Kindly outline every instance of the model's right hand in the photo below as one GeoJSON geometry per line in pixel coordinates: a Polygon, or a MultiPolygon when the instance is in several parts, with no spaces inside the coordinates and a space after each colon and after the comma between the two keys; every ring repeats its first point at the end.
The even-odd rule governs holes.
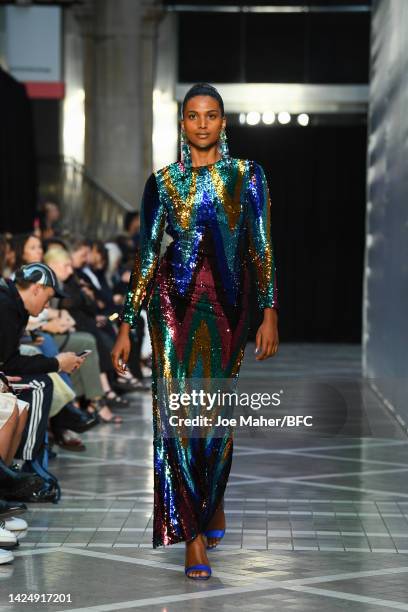
{"type": "Polygon", "coordinates": [[[122,377],[126,372],[126,365],[130,354],[131,346],[129,334],[129,330],[130,326],[126,323],[122,323],[119,332],[118,336],[111,353],[112,361],[115,371],[122,377]]]}
{"type": "Polygon", "coordinates": [[[79,357],[73,352],[65,352],[57,355],[56,357],[60,365],[60,370],[67,373],[71,373],[80,367],[84,361],[84,357],[79,357]]]}

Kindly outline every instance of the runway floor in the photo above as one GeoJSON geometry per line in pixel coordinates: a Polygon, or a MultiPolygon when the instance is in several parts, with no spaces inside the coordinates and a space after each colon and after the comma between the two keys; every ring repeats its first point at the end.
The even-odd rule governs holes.
{"type": "Polygon", "coordinates": [[[320,401],[319,414],[326,411],[333,428],[324,423],[319,431],[289,428],[265,433],[238,432],[235,438],[233,465],[225,501],[228,532],[217,550],[209,553],[213,574],[209,581],[194,582],[184,576],[184,544],[153,550],[151,545],[152,481],[151,393],[134,395],[131,408],[121,413],[126,421],[121,425],[101,425],[82,436],[87,448],[85,453],[70,453],[57,448],[58,456],[49,466],[60,478],[64,494],[59,504],[33,504],[24,516],[30,528],[16,550],[14,564],[0,566],[0,610],[18,612],[29,609],[78,612],[107,612],[112,610],[201,611],[208,610],[278,611],[301,610],[408,610],[408,438],[360,374],[360,347],[355,345],[283,344],[276,358],[255,363],[252,345],[248,345],[241,374],[255,390],[260,380],[290,397],[286,407],[304,414],[315,410],[320,401]],[[65,603],[10,603],[10,593],[65,594],[65,603]]]}

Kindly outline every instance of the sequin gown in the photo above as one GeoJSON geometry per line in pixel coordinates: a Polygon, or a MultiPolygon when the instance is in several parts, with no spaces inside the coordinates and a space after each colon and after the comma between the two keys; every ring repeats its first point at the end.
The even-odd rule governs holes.
{"type": "Polygon", "coordinates": [[[271,218],[269,193],[264,171],[256,162],[226,157],[208,166],[188,167],[179,161],[155,172],[147,180],[141,204],[140,248],[136,258],[121,319],[133,326],[143,304],[146,308],[153,353],[152,391],[153,399],[154,504],[153,547],[189,540],[205,530],[223,497],[230,471],[233,449],[233,435],[182,438],[162,436],[160,426],[166,408],[158,396],[158,380],[194,378],[237,378],[244,353],[250,319],[249,299],[251,269],[254,276],[259,308],[277,307],[276,267],[271,238],[271,218]],[[164,228],[173,240],[160,258],[160,246],[164,228]]]}

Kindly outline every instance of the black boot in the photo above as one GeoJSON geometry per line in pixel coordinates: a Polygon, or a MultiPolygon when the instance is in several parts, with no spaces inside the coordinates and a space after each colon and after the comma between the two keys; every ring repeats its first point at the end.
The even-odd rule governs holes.
{"type": "Polygon", "coordinates": [[[44,483],[42,479],[36,475],[17,472],[9,468],[0,456],[0,498],[9,499],[14,499],[13,495],[18,496],[25,493],[30,494],[40,490],[44,483]]]}
{"type": "Polygon", "coordinates": [[[20,515],[27,511],[27,507],[24,503],[18,502],[8,502],[4,500],[0,499],[0,520],[11,517],[20,515]]]}
{"type": "Polygon", "coordinates": [[[93,415],[88,414],[77,408],[72,404],[66,404],[59,413],[50,419],[50,425],[53,432],[69,429],[77,433],[83,433],[98,424],[98,419],[93,415]]]}
{"type": "Polygon", "coordinates": [[[56,503],[57,497],[57,493],[54,488],[48,488],[46,484],[43,480],[43,486],[41,490],[31,491],[27,490],[27,493],[11,494],[5,495],[6,499],[13,500],[18,500],[23,502],[32,503],[45,503],[49,502],[56,503]]]}

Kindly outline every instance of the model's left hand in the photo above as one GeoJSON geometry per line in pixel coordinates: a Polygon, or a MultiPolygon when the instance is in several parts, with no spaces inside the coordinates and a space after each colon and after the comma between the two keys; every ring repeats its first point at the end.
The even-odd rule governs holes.
{"type": "Polygon", "coordinates": [[[264,318],[263,322],[258,329],[256,336],[256,349],[259,349],[256,353],[256,360],[262,360],[275,355],[278,349],[279,341],[276,310],[268,308],[264,312],[264,318]]]}

